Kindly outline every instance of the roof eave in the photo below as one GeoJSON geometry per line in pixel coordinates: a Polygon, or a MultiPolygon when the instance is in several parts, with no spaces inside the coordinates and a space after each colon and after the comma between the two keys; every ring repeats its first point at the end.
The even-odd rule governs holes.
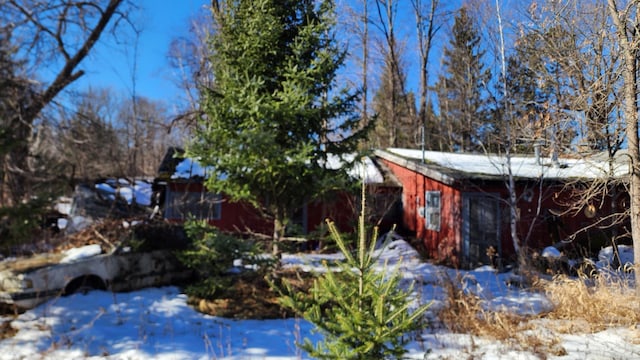
{"type": "Polygon", "coordinates": [[[411,160],[398,155],[393,154],[383,150],[378,149],[374,150],[374,155],[408,169],[416,172],[447,185],[453,185],[456,180],[455,178],[433,169],[425,164],[420,163],[414,160],[411,160]]]}

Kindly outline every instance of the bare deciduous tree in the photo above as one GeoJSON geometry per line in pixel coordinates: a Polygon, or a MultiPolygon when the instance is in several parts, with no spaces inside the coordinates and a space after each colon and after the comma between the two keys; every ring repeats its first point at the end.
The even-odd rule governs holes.
{"type": "Polygon", "coordinates": [[[638,66],[638,58],[637,53],[640,46],[640,4],[635,0],[630,0],[622,7],[617,0],[608,0],[608,9],[617,35],[618,47],[622,57],[623,97],[623,114],[625,122],[628,148],[628,153],[631,160],[631,170],[629,182],[630,190],[630,208],[631,234],[633,239],[635,264],[634,269],[636,276],[636,291],[640,295],[640,287],[637,279],[640,272],[640,156],[638,133],[638,80],[637,76],[638,66]]]}
{"type": "MultiPolygon", "coordinates": [[[[442,20],[437,19],[445,14],[438,14],[440,4],[440,0],[411,0],[416,20],[416,32],[418,43],[418,49],[420,62],[419,71],[420,83],[418,113],[418,126],[422,126],[422,133],[426,138],[427,128],[433,133],[438,127],[433,123],[431,127],[427,125],[427,116],[431,110],[429,92],[429,66],[430,56],[434,40],[436,34],[442,26],[442,20]]],[[[426,140],[422,139],[423,147],[426,140]]]]}
{"type": "Polygon", "coordinates": [[[31,195],[32,169],[27,168],[34,123],[45,107],[53,102],[56,97],[72,83],[84,75],[81,65],[105,32],[110,31],[115,32],[121,23],[128,21],[128,8],[123,5],[126,0],[92,1],[56,0],[46,2],[29,0],[8,0],[0,3],[0,23],[11,24],[12,40],[20,50],[16,55],[28,62],[29,78],[34,79],[45,74],[39,74],[41,69],[48,69],[47,75],[52,74],[51,81],[33,87],[34,93],[32,99],[26,102],[19,113],[7,120],[19,135],[20,142],[3,155],[2,162],[3,179],[0,184],[2,188],[0,199],[4,205],[12,205],[31,195]]]}
{"type": "Polygon", "coordinates": [[[124,174],[130,177],[145,176],[149,177],[155,175],[167,147],[171,145],[176,145],[177,141],[172,138],[169,121],[166,117],[167,112],[165,104],[142,97],[137,97],[133,99],[129,99],[122,102],[119,107],[118,114],[118,126],[126,155],[124,163],[124,174]]]}
{"type": "Polygon", "coordinates": [[[120,106],[114,92],[106,89],[90,89],[75,96],[73,106],[63,108],[57,116],[60,120],[52,137],[57,156],[52,156],[61,164],[63,171],[69,174],[68,182],[73,183],[76,179],[85,180],[92,180],[96,178],[112,176],[124,176],[121,165],[121,161],[125,158],[124,145],[116,127],[118,119],[116,109],[120,106]]]}
{"type": "MultiPolygon", "coordinates": [[[[402,68],[401,53],[401,45],[397,38],[396,21],[399,4],[398,0],[375,0],[376,19],[372,23],[382,33],[383,40],[379,45],[383,60],[383,73],[380,80],[384,82],[380,87],[385,92],[383,103],[379,104],[386,109],[386,119],[380,119],[379,127],[384,129],[387,139],[376,145],[384,147],[388,146],[395,147],[400,146],[401,136],[407,130],[409,134],[416,130],[415,126],[409,129],[404,129],[402,117],[400,113],[409,111],[408,116],[415,115],[408,109],[415,109],[415,104],[411,103],[406,93],[406,83],[402,68]]],[[[402,144],[406,147],[406,141],[402,144]]]]}
{"type": "Polygon", "coordinates": [[[206,13],[201,13],[190,19],[189,35],[172,39],[168,55],[170,64],[175,72],[175,81],[178,87],[183,91],[187,106],[176,119],[176,123],[187,129],[192,126],[196,116],[200,115],[200,97],[202,88],[213,88],[214,80],[210,62],[211,52],[208,41],[216,26],[210,14],[206,13]]]}

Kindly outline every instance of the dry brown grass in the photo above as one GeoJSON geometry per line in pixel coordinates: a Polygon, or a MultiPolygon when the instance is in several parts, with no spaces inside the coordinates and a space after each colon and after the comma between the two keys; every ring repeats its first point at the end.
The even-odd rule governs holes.
{"type": "Polygon", "coordinates": [[[598,275],[593,277],[571,278],[564,276],[558,276],[549,281],[538,280],[535,285],[536,291],[543,291],[554,306],[550,312],[531,316],[523,316],[508,312],[488,310],[484,305],[484,299],[460,289],[460,278],[446,280],[442,283],[448,295],[448,303],[438,312],[438,318],[443,326],[450,331],[494,339],[510,344],[515,348],[532,352],[545,358],[549,355],[560,356],[566,355],[566,350],[561,346],[560,334],[579,334],[592,333],[615,327],[629,327],[635,329],[640,322],[640,303],[634,289],[623,279],[605,275],[598,275]]]}
{"type": "Polygon", "coordinates": [[[483,305],[484,300],[474,294],[465,292],[456,285],[460,279],[453,280],[445,280],[444,284],[448,297],[447,305],[439,311],[438,316],[443,326],[450,331],[457,333],[462,333],[499,340],[517,349],[526,350],[545,358],[549,355],[562,356],[567,354],[566,350],[562,347],[560,339],[547,333],[543,334],[534,330],[536,326],[530,321],[539,318],[531,316],[527,317],[505,311],[497,311],[487,310],[483,305]]]}
{"type": "Polygon", "coordinates": [[[18,330],[14,328],[11,324],[11,321],[2,321],[0,324],[0,340],[13,337],[18,331],[18,330]]]}
{"type": "Polygon", "coordinates": [[[314,277],[312,273],[305,273],[295,269],[280,269],[276,271],[267,279],[264,274],[249,272],[234,276],[231,285],[214,299],[206,299],[191,297],[188,302],[200,312],[215,316],[239,319],[278,319],[296,316],[291,310],[281,305],[279,301],[280,294],[272,288],[270,282],[280,285],[282,281],[286,281],[293,289],[306,292],[311,287],[314,277]]]}
{"type": "Polygon", "coordinates": [[[460,279],[459,277],[455,279],[445,279],[441,285],[442,285],[447,293],[447,305],[438,311],[438,317],[442,325],[448,330],[457,333],[466,333],[481,336],[486,336],[500,340],[511,338],[513,334],[521,330],[521,325],[524,319],[523,317],[516,314],[505,312],[499,312],[487,310],[483,307],[483,300],[475,294],[466,292],[459,287],[460,279]]]}
{"type": "Polygon", "coordinates": [[[564,325],[565,329],[561,327],[555,330],[565,333],[574,333],[578,332],[587,333],[600,331],[612,327],[628,327],[637,325],[640,321],[640,302],[636,293],[627,280],[623,278],[606,274],[598,274],[592,277],[570,278],[563,276],[559,276],[550,281],[545,282],[541,284],[547,297],[553,303],[554,309],[545,317],[554,320],[565,320],[564,324],[575,324],[575,326],[564,325]]]}

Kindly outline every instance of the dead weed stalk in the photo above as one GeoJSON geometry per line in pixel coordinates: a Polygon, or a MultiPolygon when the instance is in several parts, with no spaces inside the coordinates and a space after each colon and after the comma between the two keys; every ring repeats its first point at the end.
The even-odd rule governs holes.
{"type": "Polygon", "coordinates": [[[519,315],[507,312],[487,310],[483,305],[484,300],[474,293],[466,291],[458,286],[461,282],[460,274],[455,279],[447,278],[442,281],[442,285],[447,294],[448,302],[438,313],[438,317],[441,323],[447,330],[458,333],[466,333],[481,336],[488,336],[501,340],[508,339],[512,337],[521,327],[524,317],[519,315]]]}
{"type": "Polygon", "coordinates": [[[574,324],[579,325],[577,329],[572,326],[558,330],[565,333],[586,332],[598,332],[610,327],[630,327],[640,323],[640,307],[635,290],[623,273],[598,273],[590,277],[584,276],[576,278],[570,278],[566,276],[557,276],[551,281],[543,282],[542,287],[547,297],[554,306],[553,310],[545,316],[549,319],[564,320],[564,324],[574,324]]]}
{"type": "Polygon", "coordinates": [[[560,356],[566,355],[566,351],[562,346],[558,337],[534,331],[529,331],[537,327],[531,320],[538,319],[540,315],[521,315],[508,311],[499,311],[488,309],[485,305],[485,300],[478,295],[460,288],[461,280],[459,274],[455,280],[448,278],[441,282],[448,296],[448,302],[438,313],[438,317],[441,323],[447,330],[457,333],[465,333],[470,335],[495,339],[511,345],[515,348],[529,351],[544,358],[549,354],[560,356]]]}

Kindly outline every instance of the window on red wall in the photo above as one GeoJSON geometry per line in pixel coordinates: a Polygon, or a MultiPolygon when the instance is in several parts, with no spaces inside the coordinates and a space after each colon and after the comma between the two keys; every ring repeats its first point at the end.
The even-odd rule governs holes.
{"type": "Polygon", "coordinates": [[[425,228],[429,230],[440,231],[441,215],[441,191],[426,191],[425,194],[425,228]]]}
{"type": "Polygon", "coordinates": [[[180,219],[185,220],[189,218],[212,220],[219,220],[221,217],[221,206],[222,198],[220,195],[206,192],[179,192],[169,191],[167,195],[165,210],[165,218],[170,219],[180,219]]]}

